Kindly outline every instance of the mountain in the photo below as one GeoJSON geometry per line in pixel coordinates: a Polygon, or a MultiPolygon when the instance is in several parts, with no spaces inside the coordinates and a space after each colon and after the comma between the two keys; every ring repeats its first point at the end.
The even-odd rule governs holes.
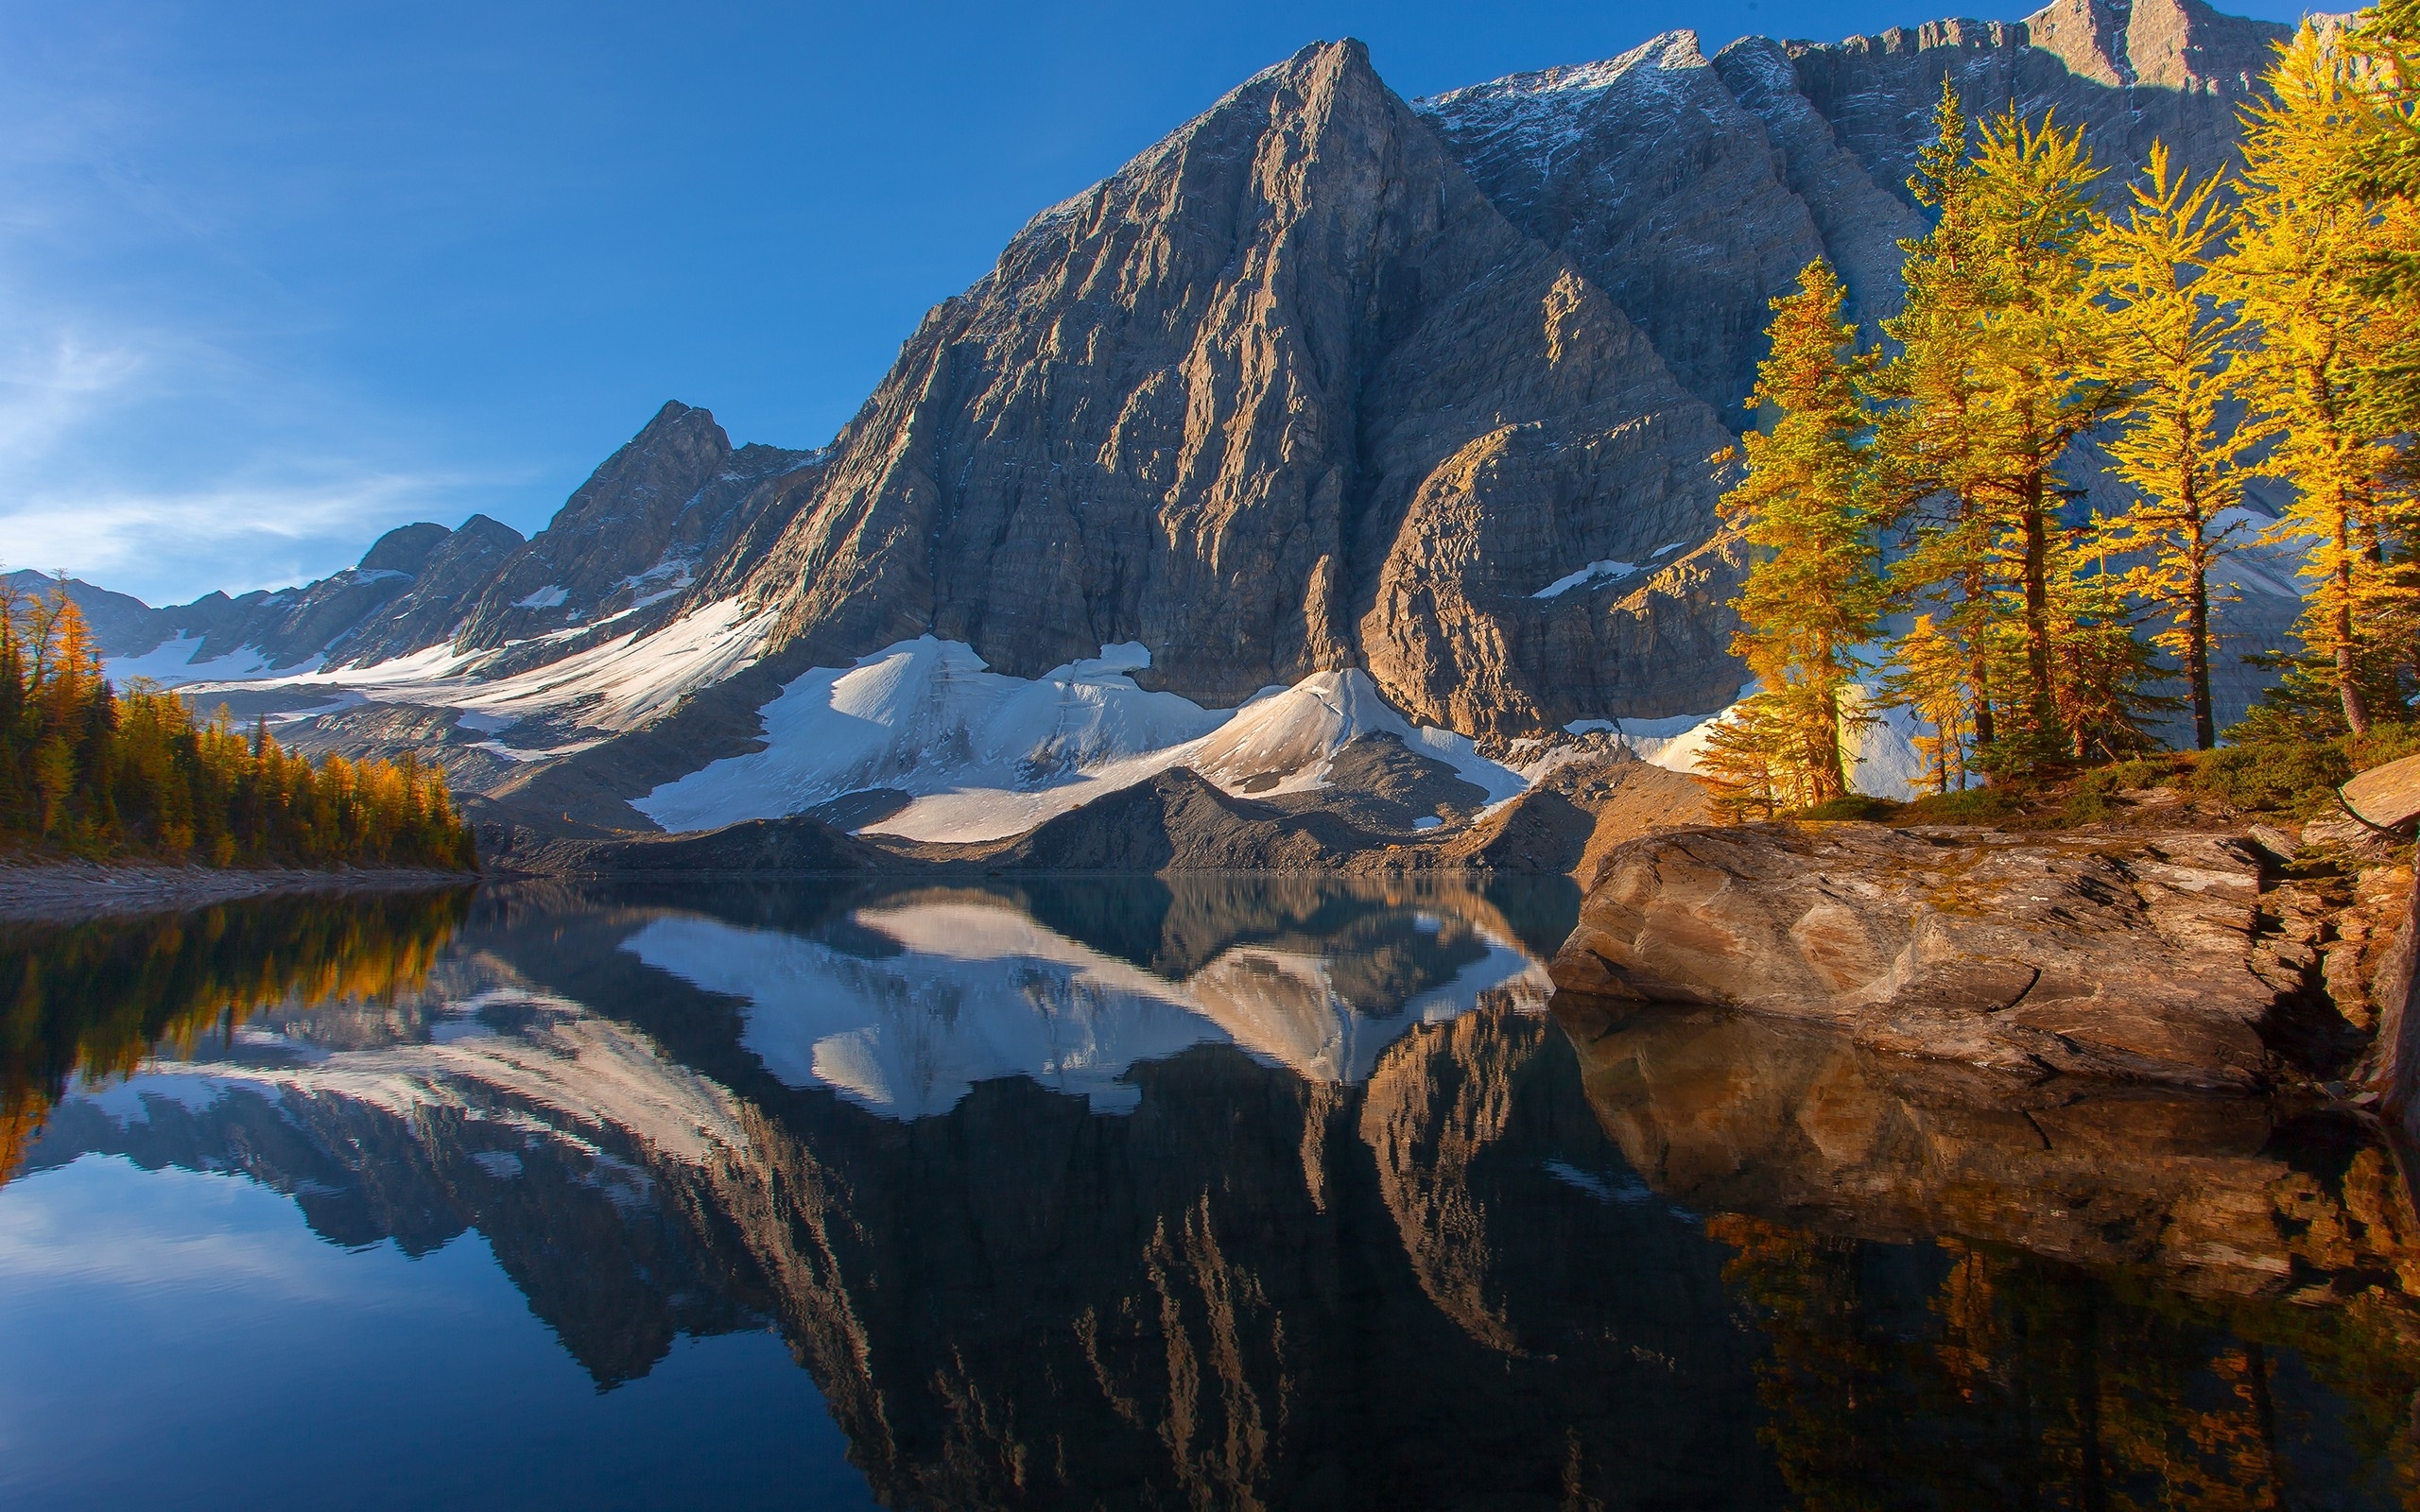
{"type": "MultiPolygon", "coordinates": [[[[1744,679],[1727,651],[1738,566],[1716,541],[1717,455],[1743,425],[1769,300],[1818,255],[1834,261],[1869,322],[1895,307],[1899,239],[1922,229],[1903,184],[1945,77],[1976,113],[2011,108],[2078,123],[2122,179],[2155,135],[2203,173],[2221,167],[2279,26],[2221,15],[2195,0],[2060,0],[2021,23],[1942,22],[1830,44],[1747,38],[1713,52],[1677,30],[1609,60],[1524,74],[1409,103],[1387,87],[1357,43],[1317,43],[1254,77],[1102,182],[1034,217],[978,283],[929,312],[858,414],[821,451],[733,446],[708,412],[670,403],[527,543],[489,521],[394,543],[389,557],[302,590],[155,611],[186,662],[248,676],[241,710],[292,713],[297,743],[360,751],[410,744],[525,814],[637,829],[711,809],[714,822],[779,815],[879,785],[923,804],[881,822],[929,838],[991,838],[1150,775],[1277,689],[1317,690],[1253,727],[1295,762],[1213,780],[1310,785],[1340,745],[1379,727],[1428,742],[1483,785],[1522,782],[1561,730],[1608,729],[1686,760],[1685,731],[1736,698],[1744,679]]],[[[2299,608],[2290,578],[2249,562],[2233,630],[2266,642],[2299,608]]],[[[2238,707],[2258,690],[2250,674],[2221,687],[2238,707]]]]}

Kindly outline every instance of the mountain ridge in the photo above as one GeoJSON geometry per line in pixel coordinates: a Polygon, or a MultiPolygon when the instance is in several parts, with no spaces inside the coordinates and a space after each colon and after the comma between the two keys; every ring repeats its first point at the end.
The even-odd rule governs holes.
{"type": "MultiPolygon", "coordinates": [[[[1714,455],[1743,427],[1768,299],[1817,255],[1840,266],[1865,321],[1895,306],[1899,239],[1922,228],[1901,182],[1946,77],[1973,112],[2055,111],[2119,163],[2160,133],[2200,172],[2222,166],[2276,26],[2222,15],[2196,0],[2059,0],[2020,23],[1942,21],[1831,44],[1746,37],[1708,55],[1693,31],[1666,32],[1623,54],[1404,101],[1352,40],[1313,44],[1254,75],[1103,180],[1035,215],[977,284],[932,307],[858,413],[821,449],[735,448],[707,412],[669,403],[527,542],[464,530],[432,541],[417,576],[331,577],[314,624],[352,618],[308,656],[285,639],[260,652],[246,708],[321,711],[292,728],[305,743],[429,724],[379,712],[394,705],[497,709],[441,737],[433,760],[483,748],[483,791],[618,828],[653,828],[627,800],[769,741],[761,711],[807,672],[864,666],[925,638],[965,646],[988,674],[1056,685],[1070,713],[1096,693],[1069,670],[1129,644],[1128,685],[1218,710],[1349,668],[1413,726],[1502,749],[1573,726],[1638,730],[1711,714],[1736,697],[1743,676],[1726,650],[1738,565],[1716,541],[1714,455]],[[632,725],[596,669],[634,657],[670,692],[632,725]]],[[[2255,584],[2244,610],[2265,634],[2294,600],[2255,584]]]]}

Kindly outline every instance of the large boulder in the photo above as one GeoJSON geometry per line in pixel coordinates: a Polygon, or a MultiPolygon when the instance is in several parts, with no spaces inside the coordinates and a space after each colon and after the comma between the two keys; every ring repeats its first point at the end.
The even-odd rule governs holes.
{"type": "Polygon", "coordinates": [[[2265,911],[2259,859],[2248,841],[2206,834],[2053,836],[1853,824],[1785,824],[1678,830],[1634,841],[1612,853],[1552,971],[1560,989],[1583,997],[1724,1008],[1833,1024],[1865,1046],[2037,1075],[2066,1074],[2211,1088],[2252,1088],[2269,1079],[2273,1061],[2263,1036],[2281,1004],[2311,988],[2314,958],[2300,922],[2282,929],[2265,911]]]}

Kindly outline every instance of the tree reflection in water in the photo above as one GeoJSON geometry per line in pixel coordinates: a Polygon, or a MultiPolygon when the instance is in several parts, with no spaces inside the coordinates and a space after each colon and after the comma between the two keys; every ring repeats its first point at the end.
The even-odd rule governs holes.
{"type": "MultiPolygon", "coordinates": [[[[1551,946],[1567,902],[1440,882],[1200,877],[886,891],[843,887],[517,887],[359,924],[358,968],[306,914],[215,926],[251,968],[251,1036],[211,1040],[201,991],[183,1019],[110,996],[141,971],[95,976],[72,1020],[131,1029],[34,1032],[25,1082],[58,1091],[78,1044],[123,1070],[134,1045],[197,1026],[161,1069],[210,1084],[174,1096],[67,1096],[25,1158],[33,1170],[108,1151],[145,1164],[239,1170],[292,1197],[322,1235],[351,1246],[388,1236],[416,1254],[471,1228],[598,1385],[644,1377],[679,1336],[773,1325],[815,1379],[877,1497],[896,1506],[2399,1505],[2411,1500],[2412,1223],[2392,1158],[2357,1127],[2237,1104],[2021,1097],[1737,1023],[1548,1019],[1530,975],[1501,976],[1490,954],[1551,946]],[[1201,1028],[1054,1091],[1026,1073],[981,1075],[925,1105],[823,1084],[804,1051],[786,1074],[758,1053],[767,1015],[802,1015],[825,1040],[889,1034],[998,1048],[1040,1023],[1061,1053],[1147,1044],[1102,1015],[1196,1014],[1201,1028]],[[972,919],[1027,954],[985,966],[938,925],[972,919]],[[1363,1035],[1368,1057],[1315,1053],[1329,1031],[1363,1035]],[[1275,995],[1256,1016],[1235,996],[1254,981],[1275,995]],[[804,979],[733,974],[743,958],[804,979]]],[[[190,945],[116,946],[114,959],[186,959],[190,945]]],[[[20,969],[51,983],[91,940],[20,969]]]]}
{"type": "Polygon", "coordinates": [[[267,1007],[387,1002],[420,987],[452,932],[466,915],[472,892],[466,887],[429,892],[286,896],[209,907],[181,914],[105,920],[66,928],[0,924],[0,986],[8,995],[0,1030],[0,1180],[19,1163],[25,1142],[74,1079],[128,1075],[154,1053],[189,1057],[201,1036],[215,1032],[224,1041],[267,1007]]]}

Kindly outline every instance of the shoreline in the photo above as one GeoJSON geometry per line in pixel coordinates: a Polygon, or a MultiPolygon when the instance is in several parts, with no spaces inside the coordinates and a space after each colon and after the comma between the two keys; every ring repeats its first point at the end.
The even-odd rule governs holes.
{"type": "Polygon", "coordinates": [[[219,868],[147,864],[114,866],[90,862],[0,863],[0,923],[72,924],[104,918],[182,911],[249,898],[285,893],[418,890],[473,885],[482,880],[482,873],[406,868],[354,869],[219,868]]]}

